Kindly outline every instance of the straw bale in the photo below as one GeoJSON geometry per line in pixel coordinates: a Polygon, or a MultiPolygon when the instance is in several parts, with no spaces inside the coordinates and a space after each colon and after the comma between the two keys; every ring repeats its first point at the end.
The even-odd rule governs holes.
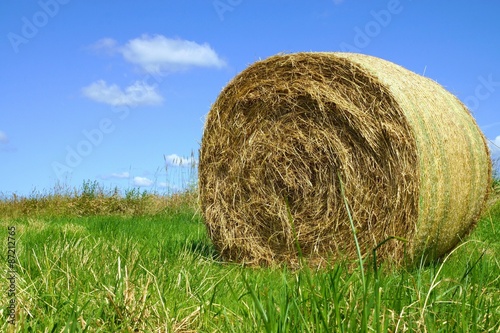
{"type": "Polygon", "coordinates": [[[422,258],[426,261],[443,256],[456,246],[473,228],[487,199],[491,175],[491,164],[486,142],[472,116],[461,102],[437,83],[385,60],[360,54],[342,53],[298,53],[277,55],[251,65],[237,76],[223,89],[207,116],[200,152],[199,171],[199,187],[202,213],[210,236],[221,256],[227,260],[252,264],[297,263],[300,255],[315,264],[327,260],[353,259],[356,255],[354,235],[349,218],[351,214],[362,253],[365,257],[384,241],[394,236],[407,241],[391,239],[377,249],[377,256],[400,264],[404,259],[413,262],[422,258]]]}

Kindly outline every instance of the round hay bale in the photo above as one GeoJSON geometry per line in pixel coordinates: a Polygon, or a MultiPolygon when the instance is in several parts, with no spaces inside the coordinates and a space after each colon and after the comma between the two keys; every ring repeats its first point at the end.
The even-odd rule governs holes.
{"type": "Polygon", "coordinates": [[[474,226],[487,199],[491,175],[491,164],[486,141],[468,110],[459,100],[434,81],[418,75],[388,61],[366,55],[345,53],[296,53],[276,56],[254,63],[233,79],[222,91],[208,114],[200,150],[199,185],[202,213],[210,236],[222,257],[227,260],[252,264],[297,263],[299,253],[316,264],[320,259],[356,258],[356,246],[349,216],[351,215],[361,252],[365,256],[385,240],[395,237],[407,240],[391,239],[377,249],[377,257],[400,263],[404,260],[430,260],[447,254],[474,226]]]}

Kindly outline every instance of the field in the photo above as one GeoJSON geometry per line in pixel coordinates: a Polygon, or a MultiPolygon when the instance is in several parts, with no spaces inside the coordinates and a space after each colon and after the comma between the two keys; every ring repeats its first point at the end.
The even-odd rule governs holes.
{"type": "Polygon", "coordinates": [[[122,195],[104,190],[98,184],[88,182],[74,192],[35,194],[27,198],[12,197],[0,199],[1,244],[0,249],[1,264],[0,331],[5,332],[500,332],[500,207],[499,194],[494,190],[490,205],[474,232],[447,257],[433,265],[394,270],[387,267],[367,265],[363,267],[351,262],[338,262],[325,269],[252,268],[220,261],[211,243],[197,208],[195,190],[179,195],[161,196],[133,190],[122,195]]]}

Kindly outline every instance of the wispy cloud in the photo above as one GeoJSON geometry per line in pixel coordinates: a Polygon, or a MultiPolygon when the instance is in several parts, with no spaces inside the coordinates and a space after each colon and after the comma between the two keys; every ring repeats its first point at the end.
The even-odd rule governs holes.
{"type": "Polygon", "coordinates": [[[118,173],[114,173],[103,175],[99,178],[106,180],[111,179],[129,179],[130,177],[130,173],[128,172],[122,172],[118,173]]]}
{"type": "Polygon", "coordinates": [[[115,40],[111,38],[103,38],[92,44],[89,47],[88,45],[88,49],[96,53],[102,53],[108,55],[112,55],[118,52],[118,42],[115,40]]]}
{"type": "Polygon", "coordinates": [[[158,105],[163,102],[163,98],[158,91],[157,86],[152,86],[140,81],[138,81],[122,90],[118,85],[114,84],[109,85],[103,80],[99,80],[82,89],[83,94],[88,98],[97,102],[108,104],[114,106],[133,106],[154,105],[158,105]]]}
{"type": "Polygon", "coordinates": [[[139,177],[137,176],[133,178],[133,184],[134,186],[145,187],[149,187],[153,185],[154,183],[153,181],[148,178],[144,177],[139,177]]]}
{"type": "Polygon", "coordinates": [[[483,125],[478,126],[482,129],[486,129],[498,126],[500,125],[500,122],[496,122],[487,124],[483,125]]]}
{"type": "Polygon", "coordinates": [[[500,136],[498,136],[493,140],[488,140],[488,145],[491,153],[494,157],[498,157],[499,154],[500,156],[500,136]]]}
{"type": "Polygon", "coordinates": [[[0,152],[5,153],[12,153],[17,151],[17,148],[13,146],[10,143],[10,142],[9,138],[5,132],[1,131],[0,132],[0,152]]]}
{"type": "Polygon", "coordinates": [[[182,157],[176,154],[170,154],[172,155],[168,155],[164,156],[165,161],[168,166],[191,166],[197,162],[193,159],[195,158],[190,158],[182,157]]]}
{"type": "Polygon", "coordinates": [[[5,144],[9,143],[9,139],[6,133],[2,131],[0,131],[0,144],[5,144]]]}
{"type": "Polygon", "coordinates": [[[185,187],[183,187],[177,184],[166,182],[160,182],[156,185],[158,185],[158,188],[167,190],[169,192],[177,192],[185,190],[185,187]]]}
{"type": "Polygon", "coordinates": [[[160,35],[151,36],[147,35],[142,35],[141,37],[130,40],[122,47],[119,48],[125,60],[138,65],[148,72],[160,73],[193,67],[213,67],[220,68],[225,66],[225,62],[220,58],[208,43],[199,44],[193,41],[178,39],[173,39],[160,35]]]}
{"type": "Polygon", "coordinates": [[[115,178],[124,179],[128,179],[130,176],[129,172],[122,172],[120,173],[113,173],[112,172],[111,177],[115,178]]]}

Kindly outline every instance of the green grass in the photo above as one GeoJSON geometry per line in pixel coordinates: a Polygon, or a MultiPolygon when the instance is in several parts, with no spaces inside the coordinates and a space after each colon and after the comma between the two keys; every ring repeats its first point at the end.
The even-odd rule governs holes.
{"type": "Polygon", "coordinates": [[[0,288],[5,296],[9,287],[7,260],[7,226],[16,226],[17,275],[16,280],[16,326],[7,323],[9,297],[0,297],[0,331],[5,332],[500,332],[500,210],[500,202],[494,201],[470,237],[442,261],[429,266],[395,270],[391,268],[364,266],[364,279],[356,263],[342,262],[322,270],[304,269],[292,271],[285,267],[255,268],[220,262],[190,195],[178,197],[174,200],[138,193],[126,198],[97,192],[91,196],[80,193],[65,196],[49,195],[29,199],[4,200],[0,202],[1,249],[2,273],[0,288]]]}

